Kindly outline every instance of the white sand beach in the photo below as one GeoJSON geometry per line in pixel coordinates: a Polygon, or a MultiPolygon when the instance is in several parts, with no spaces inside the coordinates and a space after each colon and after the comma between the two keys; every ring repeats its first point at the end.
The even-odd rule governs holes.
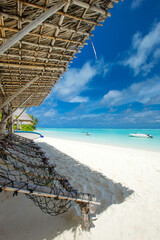
{"type": "Polygon", "coordinates": [[[73,207],[67,213],[53,217],[42,212],[39,208],[34,205],[32,201],[20,194],[14,197],[10,194],[2,192],[0,195],[0,240],[61,240],[78,240],[82,239],[87,240],[150,240],[160,240],[160,152],[155,152],[133,149],[111,146],[52,138],[46,137],[37,141],[48,157],[57,165],[56,169],[60,174],[65,176],[77,190],[94,194],[101,203],[101,207],[97,207],[97,220],[93,222],[95,226],[88,232],[82,231],[80,223],[80,218],[73,207]]]}

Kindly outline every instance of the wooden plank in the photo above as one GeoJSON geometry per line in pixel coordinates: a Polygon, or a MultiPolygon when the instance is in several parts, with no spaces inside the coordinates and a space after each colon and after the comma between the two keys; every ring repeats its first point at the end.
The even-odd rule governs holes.
{"type": "Polygon", "coordinates": [[[53,71],[62,71],[62,72],[66,70],[66,68],[64,67],[49,67],[45,66],[47,67],[43,66],[31,65],[18,64],[6,63],[0,62],[0,67],[8,67],[17,68],[21,69],[19,68],[30,69],[35,69],[44,70],[42,69],[53,71]]]}

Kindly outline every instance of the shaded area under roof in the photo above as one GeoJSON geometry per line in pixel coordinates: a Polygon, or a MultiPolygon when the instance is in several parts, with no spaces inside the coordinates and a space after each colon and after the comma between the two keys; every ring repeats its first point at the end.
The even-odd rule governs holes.
{"type": "MultiPolygon", "coordinates": [[[[22,103],[21,107],[39,106],[44,100],[51,90],[67,69],[74,56],[83,46],[97,25],[101,25],[110,14],[108,10],[113,7],[114,2],[118,3],[120,0],[75,0],[69,1],[66,0],[64,6],[39,25],[17,42],[0,56],[0,105],[7,99],[36,77],[36,80],[29,86],[10,101],[13,107],[17,107],[22,103]]],[[[9,39],[29,24],[43,13],[60,2],[57,0],[23,0],[0,0],[0,45],[2,45],[9,39]]]]}

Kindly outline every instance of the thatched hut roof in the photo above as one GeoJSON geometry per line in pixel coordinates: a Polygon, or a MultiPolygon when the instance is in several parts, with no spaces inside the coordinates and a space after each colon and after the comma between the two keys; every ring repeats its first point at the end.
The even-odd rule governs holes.
{"type": "Polygon", "coordinates": [[[23,109],[18,108],[13,114],[13,118],[15,121],[15,123],[18,122],[14,119],[16,119],[17,116],[18,118],[18,120],[22,122],[33,122],[32,118],[24,111],[21,115],[21,113],[23,109]]]}
{"type": "MultiPolygon", "coordinates": [[[[102,25],[102,23],[110,14],[109,9],[113,7],[115,1],[117,4],[120,0],[64,0],[65,5],[55,13],[36,27],[13,45],[0,56],[0,106],[4,100],[12,95],[36,77],[36,81],[32,83],[29,87],[12,99],[10,101],[13,107],[17,107],[24,102],[24,103],[21,107],[39,106],[50,92],[52,88],[58,80],[67,69],[74,56],[83,46],[97,25],[102,25]]],[[[3,45],[6,41],[34,20],[44,12],[61,2],[58,0],[0,0],[0,45],[3,45]]]]}

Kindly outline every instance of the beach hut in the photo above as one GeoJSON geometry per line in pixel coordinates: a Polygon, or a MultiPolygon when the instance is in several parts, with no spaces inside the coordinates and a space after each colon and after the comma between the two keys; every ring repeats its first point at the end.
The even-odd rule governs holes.
{"type": "Polygon", "coordinates": [[[13,114],[13,118],[14,124],[17,124],[17,130],[21,130],[21,128],[22,124],[29,125],[31,125],[33,122],[32,118],[24,111],[23,110],[23,109],[18,108],[13,114]]]}
{"type": "MultiPolygon", "coordinates": [[[[47,161],[44,156],[32,142],[11,135],[13,128],[13,123],[12,119],[13,115],[18,108],[26,108],[40,105],[51,91],[54,86],[68,68],[76,54],[81,52],[81,50],[93,34],[91,32],[98,26],[102,26],[105,19],[111,16],[110,10],[119,0],[38,0],[32,1],[28,0],[1,0],[0,3],[0,108],[2,112],[2,120],[0,124],[0,136],[4,138],[1,143],[2,155],[2,165],[7,164],[8,171],[5,172],[8,180],[1,179],[1,189],[19,191],[30,194],[28,196],[41,208],[43,208],[40,198],[36,197],[35,188],[39,194],[54,198],[61,203],[59,205],[59,210],[55,210],[56,214],[62,213],[63,200],[60,201],[60,193],[48,187],[34,187],[38,182],[45,185],[41,178],[41,169],[48,169],[48,175],[46,175],[46,182],[47,182],[51,172],[55,174],[55,179],[59,182],[58,187],[63,186],[63,191],[60,191],[66,196],[61,196],[71,206],[73,201],[79,202],[83,213],[88,213],[91,202],[95,203],[92,196],[79,193],[71,187],[65,179],[54,172],[50,166],[46,166],[47,161]],[[10,168],[25,174],[29,174],[27,170],[31,163],[25,160],[30,158],[26,156],[34,157],[35,165],[32,161],[32,168],[37,167],[37,174],[40,170],[38,177],[30,168],[33,186],[29,190],[29,182],[26,182],[24,189],[20,178],[19,182],[9,179],[10,168]],[[6,162],[6,158],[7,154],[15,161],[15,165],[6,162]],[[25,154],[24,160],[12,154],[12,152],[15,148],[15,154],[25,154]],[[43,167],[36,162],[37,157],[42,160],[43,167]],[[6,133],[6,124],[8,124],[8,136],[4,137],[6,133]],[[19,168],[19,161],[21,164],[19,168]],[[8,151],[12,148],[11,152],[8,151]]],[[[43,210],[48,212],[47,202],[43,210]]],[[[57,205],[52,200],[53,208],[57,205]]]]}

